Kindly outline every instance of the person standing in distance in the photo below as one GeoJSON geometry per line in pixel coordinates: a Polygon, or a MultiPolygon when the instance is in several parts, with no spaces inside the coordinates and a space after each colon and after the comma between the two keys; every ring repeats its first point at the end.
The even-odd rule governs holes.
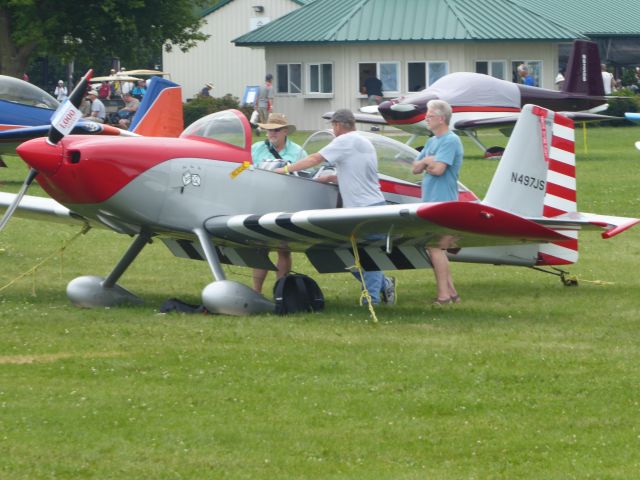
{"type": "MultiPolygon", "coordinates": [[[[414,174],[424,173],[422,184],[422,202],[428,202],[458,201],[458,183],[459,172],[463,162],[463,147],[460,138],[449,129],[452,112],[450,105],[442,100],[430,100],[427,105],[427,112],[425,118],[428,129],[435,135],[430,138],[414,163],[412,170],[414,174]]],[[[432,264],[436,280],[437,296],[433,301],[435,305],[458,303],[460,299],[453,282],[448,258],[446,254],[446,245],[447,238],[443,238],[443,245],[426,248],[432,264]]]]}
{"type": "MultiPolygon", "coordinates": [[[[272,83],[273,75],[269,73],[265,78],[265,83],[259,89],[254,102],[254,110],[258,112],[258,123],[266,123],[269,113],[271,113],[273,108],[273,103],[274,93],[272,83]]],[[[258,126],[257,133],[259,136],[261,131],[258,126]]]]}
{"type": "MultiPolygon", "coordinates": [[[[274,170],[279,173],[291,173],[318,165],[326,161],[336,167],[336,175],[330,175],[322,177],[317,181],[337,183],[341,195],[344,208],[385,205],[386,201],[380,189],[379,180],[377,170],[378,165],[376,151],[372,143],[355,131],[355,117],[349,109],[340,109],[335,111],[331,119],[332,128],[336,138],[330,143],[319,151],[293,164],[274,170]]],[[[395,304],[395,279],[391,277],[386,277],[382,271],[363,271],[364,283],[374,305],[383,301],[388,304],[395,304]]],[[[353,272],[354,276],[360,280],[358,272],[353,272]]]]}

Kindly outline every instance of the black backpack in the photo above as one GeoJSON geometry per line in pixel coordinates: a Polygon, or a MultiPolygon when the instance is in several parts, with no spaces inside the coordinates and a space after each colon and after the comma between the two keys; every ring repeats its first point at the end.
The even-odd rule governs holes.
{"type": "Polygon", "coordinates": [[[276,281],[273,290],[275,305],[275,313],[281,315],[299,312],[315,312],[323,310],[324,306],[324,296],[318,284],[309,276],[292,272],[282,277],[276,281]]]}

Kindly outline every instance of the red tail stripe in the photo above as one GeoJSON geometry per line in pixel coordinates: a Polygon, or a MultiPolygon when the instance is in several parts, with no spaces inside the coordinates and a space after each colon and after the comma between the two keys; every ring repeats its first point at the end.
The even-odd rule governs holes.
{"type": "Polygon", "coordinates": [[[573,264],[573,262],[565,259],[560,258],[544,253],[539,252],[539,257],[537,261],[537,265],[566,265],[573,264]]]}
{"type": "Polygon", "coordinates": [[[568,127],[573,129],[574,127],[574,121],[571,119],[556,113],[554,117],[554,123],[556,123],[563,126],[568,127]]]}
{"type": "Polygon", "coordinates": [[[555,208],[548,205],[544,205],[543,212],[543,216],[548,218],[552,218],[567,213],[566,211],[555,208]]]}
{"type": "Polygon", "coordinates": [[[553,183],[548,182],[546,188],[547,193],[564,199],[576,202],[576,191],[553,183]]]}
{"type": "Polygon", "coordinates": [[[551,146],[567,152],[575,153],[575,144],[573,141],[565,139],[561,137],[556,136],[552,136],[551,146]]]}
{"type": "Polygon", "coordinates": [[[578,240],[576,239],[572,239],[570,240],[555,242],[553,242],[553,245],[561,246],[562,247],[573,250],[577,251],[578,249],[578,240]]]}
{"type": "Polygon", "coordinates": [[[575,165],[570,165],[550,158],[549,165],[549,170],[555,172],[574,178],[576,174],[576,170],[575,165]]]}

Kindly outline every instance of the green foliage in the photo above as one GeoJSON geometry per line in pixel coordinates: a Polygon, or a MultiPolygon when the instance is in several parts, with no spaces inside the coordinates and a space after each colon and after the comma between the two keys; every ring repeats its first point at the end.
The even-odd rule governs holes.
{"type": "MultiPolygon", "coordinates": [[[[633,91],[627,88],[624,88],[611,94],[615,97],[619,97],[609,101],[609,107],[603,114],[619,117],[624,117],[624,112],[636,112],[640,111],[640,96],[636,95],[633,91]]],[[[632,125],[632,123],[624,119],[620,120],[615,120],[607,122],[603,122],[604,125],[619,126],[632,125]]]]}
{"type": "Polygon", "coordinates": [[[193,10],[195,2],[191,0],[113,0],[80,4],[70,0],[28,0],[14,1],[0,0],[0,18],[6,17],[8,29],[0,31],[0,74],[22,74],[32,55],[49,55],[66,61],[73,58],[81,64],[102,65],[105,58],[119,57],[128,67],[145,62],[155,54],[159,45],[172,46],[186,50],[208,37],[199,31],[203,21],[193,10]]]}
{"type": "Polygon", "coordinates": [[[184,123],[185,127],[197,120],[209,114],[228,109],[237,109],[243,112],[249,119],[252,109],[251,107],[241,107],[238,98],[229,94],[222,97],[205,97],[197,96],[187,102],[183,105],[184,113],[184,123]]]}
{"type": "MultiPolygon", "coordinates": [[[[294,254],[294,269],[313,275],[326,293],[327,309],[320,314],[247,317],[158,314],[160,302],[176,296],[193,303],[212,275],[206,263],[174,258],[159,241],[149,245],[122,278],[122,285],[145,298],[146,306],[89,310],[71,307],[64,294],[65,284],[77,275],[109,273],[130,242],[128,236],[93,230],[66,250],[64,255],[0,293],[0,477],[14,480],[65,479],[483,479],[636,479],[638,470],[639,383],[640,233],[639,225],[617,237],[603,241],[596,232],[580,233],[581,260],[569,269],[580,278],[580,287],[563,287],[555,277],[523,268],[451,264],[462,303],[450,308],[431,308],[427,300],[435,295],[432,271],[397,271],[399,302],[394,308],[378,308],[379,325],[371,324],[367,310],[355,305],[359,287],[349,274],[318,275],[302,255],[294,254]]],[[[576,130],[578,200],[581,210],[625,216],[639,215],[640,153],[632,147],[640,128],[588,128],[586,148],[582,131],[576,130]]],[[[14,218],[0,237],[0,288],[74,235],[76,229],[14,218]]],[[[484,159],[464,137],[466,155],[461,180],[482,196],[498,163],[484,159]]],[[[8,157],[9,168],[1,170],[0,189],[17,191],[27,170],[16,158],[8,157]]],[[[250,284],[250,270],[225,266],[228,277],[250,284]]],[[[498,132],[483,132],[480,138],[490,145],[505,141],[498,132]]],[[[301,144],[305,133],[296,131],[293,139],[301,144]]],[[[270,273],[266,292],[274,281],[270,273]]]]}

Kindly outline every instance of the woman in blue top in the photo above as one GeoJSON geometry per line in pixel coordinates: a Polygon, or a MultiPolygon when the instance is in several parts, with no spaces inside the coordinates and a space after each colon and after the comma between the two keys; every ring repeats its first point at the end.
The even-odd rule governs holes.
{"type": "MultiPolygon", "coordinates": [[[[463,148],[460,138],[449,129],[452,112],[450,105],[442,100],[430,100],[427,105],[427,113],[425,119],[429,130],[433,132],[434,136],[430,138],[414,163],[412,170],[414,174],[424,173],[422,185],[422,202],[428,202],[458,201],[458,191],[457,184],[459,173],[463,160],[463,148]]],[[[447,238],[443,238],[443,247],[427,247],[427,251],[432,263],[436,280],[437,296],[433,301],[434,304],[458,303],[460,299],[454,286],[446,253],[446,242],[447,238]]]]}

